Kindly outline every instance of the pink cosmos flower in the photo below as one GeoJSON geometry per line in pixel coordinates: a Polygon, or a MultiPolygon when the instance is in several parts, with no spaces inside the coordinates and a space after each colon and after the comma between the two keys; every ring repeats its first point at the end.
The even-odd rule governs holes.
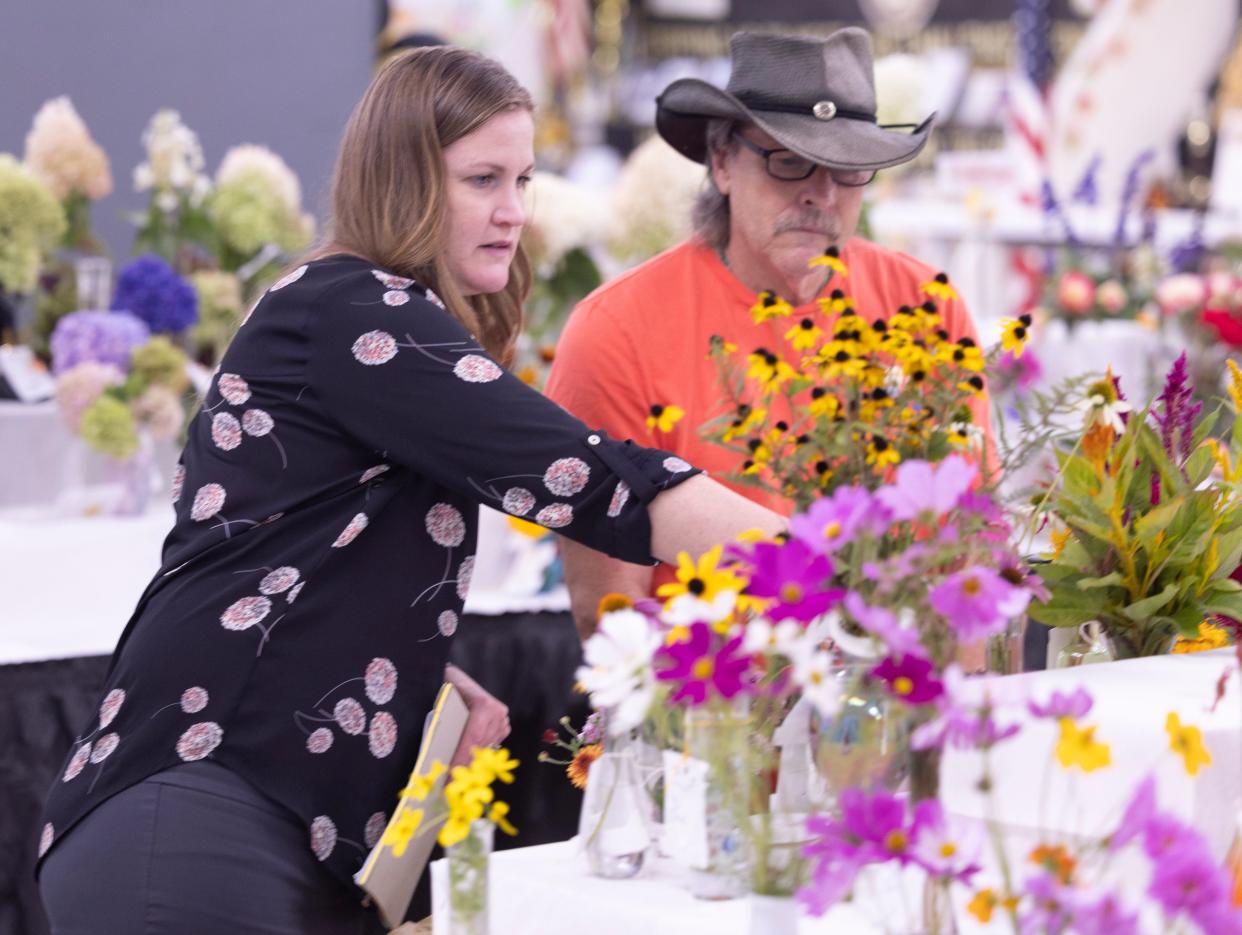
{"type": "Polygon", "coordinates": [[[1008,621],[1022,613],[1031,599],[1030,592],[1009,583],[993,569],[985,566],[973,566],[952,574],[928,593],[929,601],[932,607],[949,622],[961,640],[969,642],[989,635],[1002,629],[1008,621]]]}
{"type": "Polygon", "coordinates": [[[673,704],[683,699],[693,706],[701,705],[714,695],[730,700],[745,690],[746,684],[743,678],[750,664],[750,658],[740,652],[743,637],[734,637],[718,650],[713,649],[713,630],[701,621],[691,625],[688,639],[663,646],[656,654],[656,680],[680,683],[670,699],[673,704]]]}
{"type": "Polygon", "coordinates": [[[865,629],[882,640],[892,653],[912,657],[923,657],[925,652],[911,614],[900,619],[885,608],[867,606],[860,594],[850,592],[844,600],[844,608],[852,619],[865,629]]]}
{"type": "Polygon", "coordinates": [[[914,749],[925,749],[950,745],[961,748],[989,748],[1019,732],[1021,727],[1015,723],[1003,723],[996,719],[998,706],[1009,700],[1002,694],[1006,687],[1004,681],[993,677],[967,678],[955,663],[947,667],[943,675],[945,693],[938,703],[939,713],[937,717],[917,728],[911,736],[911,744],[914,749]]]}
{"type": "Polygon", "coordinates": [[[1145,834],[1145,829],[1155,813],[1155,786],[1153,777],[1149,774],[1136,788],[1116,830],[1107,840],[1109,850],[1115,852],[1130,841],[1145,834]]]}
{"type": "Polygon", "coordinates": [[[815,552],[802,541],[793,539],[781,544],[757,543],[749,558],[753,569],[747,591],[751,595],[775,600],[764,614],[775,622],[790,618],[806,622],[813,620],[841,601],[846,590],[826,586],[834,571],[831,561],[822,554],[815,552]]]}
{"type": "Polygon", "coordinates": [[[1027,708],[1034,717],[1056,720],[1066,716],[1076,720],[1086,716],[1092,708],[1093,700],[1090,694],[1081,687],[1077,687],[1073,693],[1054,691],[1046,703],[1028,702],[1027,708]]]}
{"type": "Polygon", "coordinates": [[[917,518],[938,518],[956,507],[963,495],[967,493],[977,473],[974,463],[958,455],[951,455],[937,464],[924,461],[906,461],[898,467],[894,481],[876,491],[875,498],[888,508],[895,520],[913,520],[917,518]]]}
{"type": "Polygon", "coordinates": [[[919,656],[901,656],[896,658],[889,656],[871,670],[871,675],[883,681],[892,695],[898,699],[913,705],[927,704],[944,695],[944,684],[933,676],[933,663],[919,656]]]}
{"type": "Polygon", "coordinates": [[[860,487],[840,487],[830,496],[818,500],[804,513],[791,518],[789,528],[790,535],[803,542],[815,551],[830,554],[852,541],[862,532],[880,532],[887,524],[887,517],[868,491],[860,487]]]}

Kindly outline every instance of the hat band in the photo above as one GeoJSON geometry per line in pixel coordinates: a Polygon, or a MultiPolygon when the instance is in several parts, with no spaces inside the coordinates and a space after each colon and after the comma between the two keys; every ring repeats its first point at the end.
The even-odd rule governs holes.
{"type": "MultiPolygon", "coordinates": [[[[750,110],[776,112],[817,117],[815,107],[820,101],[801,104],[787,103],[749,92],[742,92],[734,96],[750,110]]],[[[837,106],[834,112],[834,117],[877,123],[877,114],[847,109],[837,106]]]]}

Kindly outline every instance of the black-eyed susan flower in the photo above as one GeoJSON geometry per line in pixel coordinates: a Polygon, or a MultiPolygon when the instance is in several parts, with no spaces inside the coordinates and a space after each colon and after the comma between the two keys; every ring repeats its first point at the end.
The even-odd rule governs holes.
{"type": "Polygon", "coordinates": [[[930,297],[942,301],[946,301],[957,298],[958,294],[950,284],[947,274],[940,272],[930,281],[921,285],[921,290],[930,297]]]}
{"type": "Polygon", "coordinates": [[[766,390],[773,390],[786,381],[793,378],[797,375],[793,369],[776,355],[764,348],[758,348],[748,356],[748,364],[747,377],[757,380],[766,390]]]}
{"type": "Polygon", "coordinates": [[[953,362],[957,367],[977,373],[983,370],[986,363],[982,351],[970,337],[963,337],[954,344],[946,345],[942,351],[945,359],[953,362]]]}
{"type": "Polygon", "coordinates": [[[960,391],[974,395],[979,396],[983,394],[986,385],[984,380],[979,374],[971,374],[968,378],[958,383],[957,387],[960,391]]]}
{"type": "Polygon", "coordinates": [[[693,560],[686,552],[679,553],[675,581],[659,586],[656,595],[669,601],[683,594],[689,594],[710,604],[722,591],[740,592],[747,582],[731,570],[718,568],[723,550],[722,546],[717,546],[693,560]]]}
{"type": "Polygon", "coordinates": [[[737,407],[736,416],[723,436],[723,441],[729,442],[746,435],[756,426],[764,421],[768,412],[763,407],[753,407],[744,403],[737,407]]]}
{"type": "Polygon", "coordinates": [[[752,318],[755,323],[760,323],[776,317],[789,317],[793,312],[793,307],[787,302],[769,290],[763,290],[758,294],[757,299],[751,310],[752,318]]]}
{"type": "Polygon", "coordinates": [[[898,464],[901,460],[900,455],[887,439],[879,435],[872,435],[867,445],[866,464],[875,466],[879,470],[891,465],[898,464]]]}
{"type": "Polygon", "coordinates": [[[796,350],[810,350],[818,343],[824,332],[811,318],[803,318],[795,326],[785,333],[786,340],[790,341],[796,350]]]}
{"type": "Polygon", "coordinates": [[[1001,325],[1002,331],[1001,344],[1003,350],[1011,352],[1015,358],[1020,358],[1024,350],[1032,320],[1030,315],[1024,314],[1016,318],[1007,318],[1002,320],[1001,325]]]}
{"type": "Polygon", "coordinates": [[[918,328],[919,324],[919,320],[911,306],[905,305],[901,305],[894,313],[889,321],[890,328],[909,332],[918,328]]]}
{"type": "Polygon", "coordinates": [[[942,327],[943,322],[938,310],[937,306],[934,302],[928,301],[914,309],[914,313],[919,322],[919,327],[925,330],[933,331],[942,327]]]}
{"type": "Polygon", "coordinates": [[[646,420],[647,427],[662,432],[670,432],[677,423],[684,417],[685,413],[681,407],[673,405],[652,404],[649,409],[649,414],[646,420]]]}
{"type": "Polygon", "coordinates": [[[812,259],[807,266],[811,268],[823,267],[831,270],[833,274],[838,275],[843,278],[848,275],[847,267],[840,257],[839,251],[836,246],[829,246],[823,255],[812,259]]]}
{"type": "Polygon", "coordinates": [[[834,379],[841,377],[856,378],[861,375],[866,365],[866,361],[853,354],[848,343],[844,342],[831,341],[824,345],[816,359],[816,363],[825,378],[834,379]]]}
{"type": "Polygon", "coordinates": [[[812,389],[810,394],[811,400],[808,406],[808,410],[812,416],[822,419],[834,419],[840,409],[840,402],[838,398],[824,387],[818,386],[812,389]]]}

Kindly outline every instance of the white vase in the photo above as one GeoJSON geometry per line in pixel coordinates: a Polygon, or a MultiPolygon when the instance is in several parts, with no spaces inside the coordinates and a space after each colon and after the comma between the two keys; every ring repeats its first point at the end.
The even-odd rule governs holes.
{"type": "Polygon", "coordinates": [[[798,930],[799,906],[792,896],[770,896],[751,893],[750,898],[750,916],[749,935],[797,935],[798,930]]]}

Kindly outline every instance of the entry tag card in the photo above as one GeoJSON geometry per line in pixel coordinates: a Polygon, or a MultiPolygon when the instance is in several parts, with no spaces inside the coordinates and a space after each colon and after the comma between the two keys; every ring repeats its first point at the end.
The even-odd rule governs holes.
{"type": "Polygon", "coordinates": [[[709,863],[707,825],[707,780],[709,767],[707,763],[675,751],[664,751],[665,796],[664,801],[664,846],[667,854],[679,864],[694,869],[707,869],[709,863]]]}

